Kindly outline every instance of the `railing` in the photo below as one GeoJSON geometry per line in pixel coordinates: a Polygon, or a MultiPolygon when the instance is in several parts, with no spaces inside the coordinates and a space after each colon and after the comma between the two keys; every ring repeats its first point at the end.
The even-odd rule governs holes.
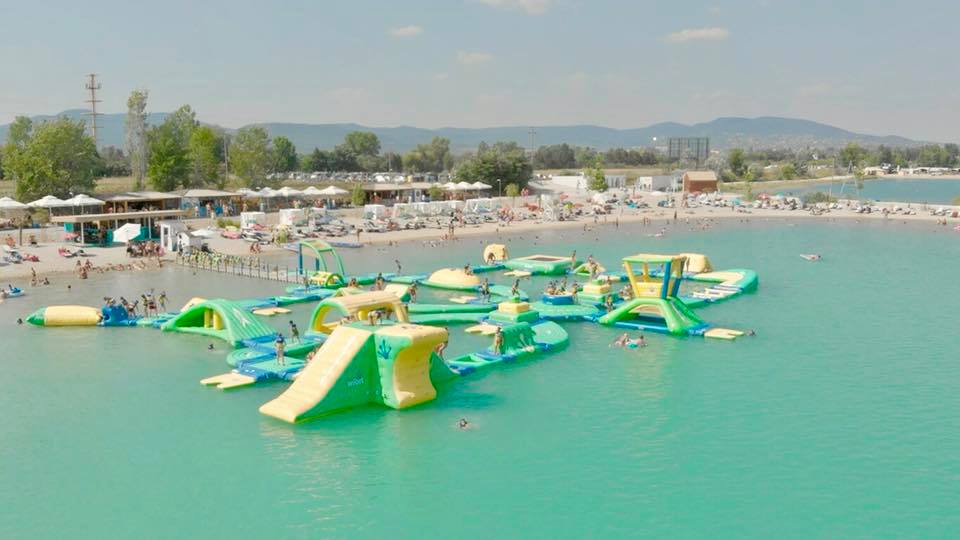
{"type": "Polygon", "coordinates": [[[288,265],[271,264],[262,260],[258,257],[247,257],[195,251],[187,255],[177,252],[176,257],[176,264],[195,269],[222,273],[236,276],[288,283],[301,283],[302,281],[295,269],[291,269],[288,265]]]}

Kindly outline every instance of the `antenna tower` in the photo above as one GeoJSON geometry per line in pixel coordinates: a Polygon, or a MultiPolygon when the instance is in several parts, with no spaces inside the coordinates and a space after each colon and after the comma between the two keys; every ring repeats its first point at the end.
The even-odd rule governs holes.
{"type": "Polygon", "coordinates": [[[91,125],[91,133],[96,146],[98,146],[98,132],[97,117],[101,115],[101,113],[97,112],[97,104],[101,102],[102,100],[97,99],[97,91],[101,89],[101,84],[97,80],[97,75],[93,73],[88,75],[88,81],[84,87],[90,92],[90,97],[86,102],[90,104],[90,112],[86,114],[91,117],[90,127],[91,125]]]}

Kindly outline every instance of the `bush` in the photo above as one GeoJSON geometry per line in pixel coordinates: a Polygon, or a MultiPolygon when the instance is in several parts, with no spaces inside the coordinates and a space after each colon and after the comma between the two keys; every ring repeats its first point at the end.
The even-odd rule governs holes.
{"type": "Polygon", "coordinates": [[[239,229],[241,224],[237,221],[225,218],[217,218],[216,222],[216,226],[219,228],[224,229],[231,226],[239,229]]]}
{"type": "Polygon", "coordinates": [[[801,196],[801,199],[804,204],[830,203],[836,201],[836,198],[832,197],[827,193],[819,191],[815,192],[807,193],[801,196]]]}

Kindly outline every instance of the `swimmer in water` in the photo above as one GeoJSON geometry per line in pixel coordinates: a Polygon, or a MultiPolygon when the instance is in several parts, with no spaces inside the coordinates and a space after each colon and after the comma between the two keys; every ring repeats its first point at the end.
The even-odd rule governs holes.
{"type": "Polygon", "coordinates": [[[17,324],[22,326],[23,322],[22,318],[18,318],[17,320],[17,324]]]}
{"type": "Polygon", "coordinates": [[[214,350],[214,345],[213,343],[209,343],[207,349],[210,351],[214,350]]]}
{"type": "Polygon", "coordinates": [[[461,418],[458,422],[458,427],[461,429],[466,429],[469,427],[469,423],[465,418],[461,418]]]}
{"type": "Polygon", "coordinates": [[[629,341],[629,337],[627,333],[624,333],[616,339],[610,346],[624,347],[629,341]]]}

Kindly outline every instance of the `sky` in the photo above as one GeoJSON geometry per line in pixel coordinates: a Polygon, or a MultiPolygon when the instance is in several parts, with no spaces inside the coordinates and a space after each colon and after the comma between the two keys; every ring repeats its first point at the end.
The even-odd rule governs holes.
{"type": "Polygon", "coordinates": [[[148,111],[163,112],[189,103],[203,121],[233,127],[258,122],[336,123],[350,122],[374,126],[462,127],[593,124],[627,129],[664,121],[697,123],[723,116],[783,116],[813,120],[864,133],[943,141],[960,141],[953,126],[960,124],[960,75],[954,56],[960,3],[944,1],[840,0],[728,0],[724,1],[610,0],[288,0],[272,3],[243,0],[123,0],[0,0],[0,124],[18,115],[50,114],[84,106],[86,73],[99,73],[103,112],[124,112],[127,94],[136,87],[150,90],[148,111]]]}

